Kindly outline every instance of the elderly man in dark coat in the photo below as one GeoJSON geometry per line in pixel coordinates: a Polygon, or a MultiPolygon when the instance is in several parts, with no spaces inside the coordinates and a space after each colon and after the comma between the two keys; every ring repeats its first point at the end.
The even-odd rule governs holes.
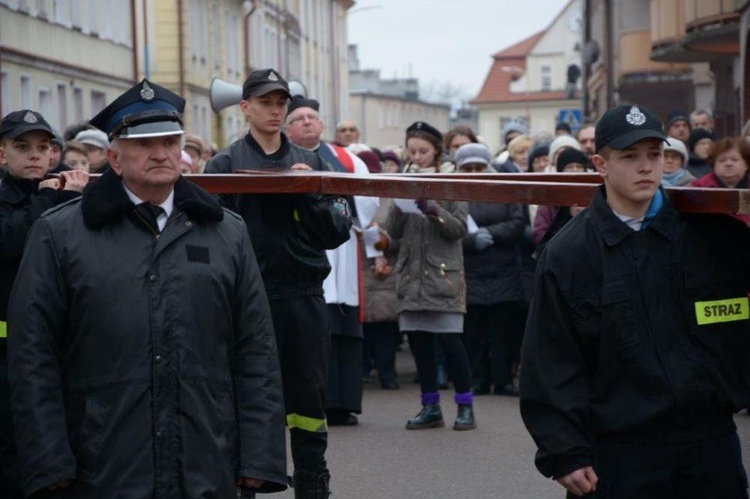
{"type": "Polygon", "coordinates": [[[46,212],[32,228],[9,307],[8,334],[12,407],[25,494],[60,491],[65,498],[235,498],[239,487],[269,492],[286,488],[283,399],[278,358],[268,303],[245,225],[237,215],[222,209],[212,196],[179,176],[183,98],[144,79],[91,120],[113,140],[109,158],[112,168],[87,187],[81,199],[46,212]]]}

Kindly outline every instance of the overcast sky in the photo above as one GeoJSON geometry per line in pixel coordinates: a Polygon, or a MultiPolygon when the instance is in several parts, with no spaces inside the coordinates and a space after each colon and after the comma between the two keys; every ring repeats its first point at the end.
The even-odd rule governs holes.
{"type": "Polygon", "coordinates": [[[463,89],[468,100],[476,96],[492,63],[492,54],[525,38],[547,26],[569,1],[565,0],[358,0],[348,15],[348,42],[357,44],[361,69],[380,69],[382,78],[413,76],[420,79],[420,86],[424,88],[434,82],[441,83],[448,82],[463,89]]]}

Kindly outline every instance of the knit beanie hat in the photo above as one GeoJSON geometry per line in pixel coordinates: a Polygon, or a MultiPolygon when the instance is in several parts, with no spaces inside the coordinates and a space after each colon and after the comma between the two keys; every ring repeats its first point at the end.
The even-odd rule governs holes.
{"type": "Polygon", "coordinates": [[[683,164],[687,163],[689,158],[687,150],[685,144],[681,140],[669,137],[665,140],[664,151],[672,151],[677,153],[681,155],[683,159],[683,164]]]}
{"type": "Polygon", "coordinates": [[[704,138],[708,138],[715,141],[715,136],[712,131],[701,128],[696,128],[691,131],[688,140],[688,147],[690,152],[694,152],[694,148],[697,143],[704,138]]]}
{"type": "Polygon", "coordinates": [[[364,162],[368,169],[370,173],[380,173],[382,169],[381,163],[377,155],[374,151],[362,150],[356,155],[364,162]]]}
{"type": "Polygon", "coordinates": [[[567,147],[576,149],[580,151],[581,149],[580,143],[573,137],[568,135],[560,135],[553,140],[549,147],[549,153],[548,155],[551,163],[556,153],[560,148],[567,147]]]}
{"type": "Polygon", "coordinates": [[[689,117],[684,111],[675,109],[670,112],[668,116],[667,120],[665,124],[665,130],[668,130],[672,124],[678,121],[685,121],[688,123],[690,123],[689,117]]]}
{"type": "Polygon", "coordinates": [[[550,143],[547,141],[542,141],[536,140],[532,146],[529,151],[528,160],[527,164],[530,171],[535,159],[541,156],[547,156],[549,153],[549,147],[550,143]]]}
{"type": "Polygon", "coordinates": [[[559,154],[556,167],[558,172],[563,172],[566,165],[574,163],[578,163],[585,168],[588,163],[588,158],[584,153],[572,147],[568,147],[559,154]]]}
{"type": "Polygon", "coordinates": [[[502,134],[504,142],[507,146],[508,141],[507,138],[508,134],[512,132],[516,132],[522,135],[526,135],[528,133],[528,129],[525,123],[519,119],[515,118],[511,120],[503,127],[502,134]]]}

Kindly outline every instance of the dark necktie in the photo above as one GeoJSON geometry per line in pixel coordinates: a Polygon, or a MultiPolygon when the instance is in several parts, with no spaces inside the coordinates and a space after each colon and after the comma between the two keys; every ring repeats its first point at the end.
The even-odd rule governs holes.
{"type": "Polygon", "coordinates": [[[153,205],[147,202],[143,202],[135,207],[135,209],[140,218],[147,222],[156,233],[160,232],[157,221],[158,216],[165,213],[164,209],[159,206],[153,205]]]}

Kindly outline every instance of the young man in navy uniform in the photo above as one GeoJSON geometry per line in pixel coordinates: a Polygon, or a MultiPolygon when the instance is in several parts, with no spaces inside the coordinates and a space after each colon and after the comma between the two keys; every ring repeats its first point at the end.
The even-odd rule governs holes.
{"type": "Polygon", "coordinates": [[[664,164],[662,124],[657,116],[641,106],[627,105],[608,110],[596,126],[596,154],[592,160],[604,181],[589,206],[549,242],[538,263],[523,352],[520,392],[522,418],[538,447],[536,466],[546,476],[555,478],[571,495],[604,498],[747,498],[747,480],[732,414],[750,405],[750,315],[747,292],[750,287],[750,232],[742,223],[729,216],[678,213],[659,186],[664,164]]]}
{"type": "MultiPolygon", "coordinates": [[[[326,390],[331,346],[326,307],[323,295],[323,281],[331,269],[324,250],[336,248],[348,240],[352,222],[347,200],[337,197],[297,194],[270,194],[266,195],[222,195],[222,203],[242,216],[246,222],[262,274],[271,309],[281,362],[287,423],[290,432],[291,448],[294,465],[294,489],[296,498],[315,499],[328,497],[330,476],[325,459],[327,444],[327,425],[325,413],[326,390]]],[[[318,155],[293,145],[281,131],[291,96],[287,82],[274,69],[252,71],[243,85],[243,98],[239,105],[249,124],[248,133],[215,156],[206,167],[206,173],[228,173],[240,169],[259,169],[327,170],[318,155]]]]}

